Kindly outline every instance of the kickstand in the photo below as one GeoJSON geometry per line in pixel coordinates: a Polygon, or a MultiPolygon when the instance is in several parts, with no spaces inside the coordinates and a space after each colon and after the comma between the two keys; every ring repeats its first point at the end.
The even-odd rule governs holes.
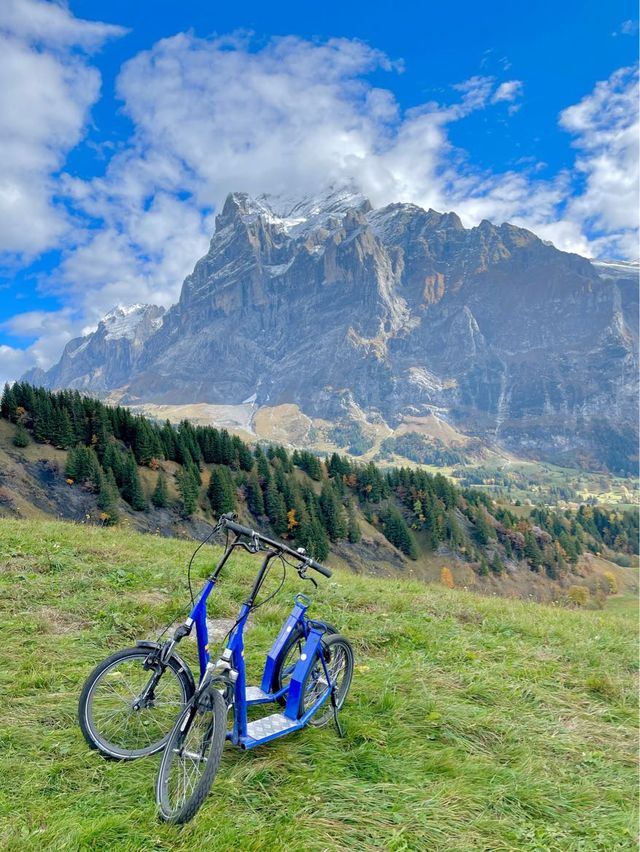
{"type": "Polygon", "coordinates": [[[344,731],[339,720],[338,715],[338,709],[336,704],[335,695],[335,691],[333,688],[331,691],[331,701],[334,719],[335,724],[338,735],[342,739],[344,736],[344,731]]]}

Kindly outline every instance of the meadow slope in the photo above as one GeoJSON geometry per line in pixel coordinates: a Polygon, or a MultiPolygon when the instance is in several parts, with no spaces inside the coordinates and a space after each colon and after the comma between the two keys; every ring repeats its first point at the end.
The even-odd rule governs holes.
{"type": "MultiPolygon", "coordinates": [[[[339,625],[353,641],[357,664],[351,694],[342,714],[347,736],[339,741],[332,728],[306,730],[247,753],[227,746],[214,788],[196,820],[182,829],[160,824],[155,817],[153,794],[157,757],[131,764],[108,763],[86,747],[76,723],[76,700],[86,675],[103,656],[182,617],[188,602],[184,572],[193,544],[130,532],[57,522],[0,520],[0,691],[0,847],[7,850],[282,850],[527,850],[636,850],[636,611],[633,599],[600,611],[575,611],[473,594],[410,581],[371,578],[338,571],[315,592],[312,612],[339,625]]],[[[290,580],[278,597],[257,612],[247,638],[249,671],[257,681],[262,658],[301,583],[290,580]]],[[[233,616],[257,565],[243,555],[228,569],[211,601],[211,617],[233,616]]],[[[208,545],[200,553],[194,574],[201,579],[217,554],[208,545]]],[[[181,647],[193,661],[195,646],[186,640],[181,647]]],[[[274,569],[270,589],[280,580],[274,569]]]]}

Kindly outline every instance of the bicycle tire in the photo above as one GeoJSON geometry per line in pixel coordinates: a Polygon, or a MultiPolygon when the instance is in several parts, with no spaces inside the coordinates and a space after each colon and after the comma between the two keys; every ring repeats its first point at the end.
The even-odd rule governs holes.
{"type": "MultiPolygon", "coordinates": [[[[274,692],[280,691],[288,682],[302,651],[304,645],[305,639],[304,633],[301,627],[297,626],[292,632],[287,640],[279,657],[274,674],[274,692]],[[294,646],[297,646],[297,653],[294,652],[294,646]]],[[[321,622],[325,625],[327,634],[337,634],[339,631],[334,626],[327,622],[321,622]]],[[[287,701],[287,693],[277,698],[279,705],[285,706],[287,701]]]]}
{"type": "MultiPolygon", "coordinates": [[[[126,743],[113,740],[103,724],[94,718],[94,703],[98,694],[98,687],[111,676],[117,682],[115,677],[120,663],[140,663],[141,682],[151,677],[151,671],[143,667],[150,655],[151,649],[139,646],[123,649],[109,656],[95,667],[85,682],[79,699],[78,712],[79,724],[84,737],[90,748],[97,750],[106,758],[112,760],[131,760],[155,754],[164,747],[176,718],[193,694],[193,682],[183,663],[174,656],[170,658],[161,676],[161,681],[166,691],[167,674],[171,674],[178,687],[171,705],[164,701],[165,712],[154,717],[149,713],[143,718],[140,712],[131,710],[130,716],[135,712],[139,714],[141,720],[139,725],[140,743],[135,743],[132,736],[126,743]],[[148,721],[156,726],[156,734],[152,737],[144,730],[148,721]]],[[[109,686],[114,694],[113,701],[118,701],[115,687],[112,682],[109,686]]],[[[158,709],[158,703],[156,698],[152,706],[143,710],[158,709]]],[[[126,733],[128,723],[123,726],[126,733]]],[[[114,718],[115,711],[109,718],[114,718]]],[[[125,698],[120,699],[126,704],[125,698]]]]}
{"type": "MultiPolygon", "coordinates": [[[[193,818],[202,805],[211,788],[220,763],[227,732],[227,709],[222,695],[216,688],[210,688],[205,695],[191,702],[184,710],[176,722],[167,742],[162,758],[156,781],[156,801],[160,818],[167,823],[182,824],[188,822],[193,818]],[[201,751],[198,761],[194,761],[193,752],[187,754],[193,768],[199,762],[206,763],[200,778],[196,781],[189,796],[178,802],[173,807],[170,801],[170,789],[171,773],[178,757],[185,763],[183,755],[196,721],[201,722],[206,733],[202,738],[201,751]],[[212,731],[208,731],[208,724],[212,724],[212,731]]],[[[184,765],[182,771],[177,767],[176,779],[184,778],[185,794],[188,777],[184,765]]],[[[195,739],[198,740],[198,732],[195,730],[195,739]]]]}
{"type": "MultiPolygon", "coordinates": [[[[342,634],[332,634],[321,640],[322,651],[331,678],[339,677],[336,698],[336,706],[338,710],[343,706],[350,688],[354,667],[354,657],[352,645],[342,634]],[[332,671],[332,661],[338,661],[343,671],[340,677],[340,670],[332,671]]],[[[304,715],[321,695],[323,690],[320,685],[327,686],[326,677],[318,649],[312,663],[303,682],[300,697],[299,716],[304,715]]],[[[333,717],[333,707],[329,696],[313,717],[309,720],[309,724],[319,727],[326,725],[333,717]]]]}

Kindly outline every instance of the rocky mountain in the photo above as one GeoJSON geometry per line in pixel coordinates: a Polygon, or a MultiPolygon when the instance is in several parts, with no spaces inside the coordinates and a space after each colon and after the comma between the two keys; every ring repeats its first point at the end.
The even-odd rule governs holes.
{"type": "Polygon", "coordinates": [[[393,424],[403,417],[436,414],[467,432],[538,457],[605,466],[614,471],[634,471],[637,463],[638,267],[630,264],[600,263],[560,251],[525,229],[487,222],[466,230],[457,215],[400,203],[375,210],[364,196],[347,187],[304,201],[232,193],[219,214],[208,252],[184,281],[179,301],[165,313],[145,305],[113,311],[91,336],[69,343],[59,364],[44,374],[28,377],[48,387],[80,387],[100,394],[117,388],[122,402],[238,404],[252,400],[258,407],[294,403],[309,416],[337,420],[355,415],[393,424]]]}
{"type": "Polygon", "coordinates": [[[59,362],[46,373],[38,368],[25,373],[24,379],[36,385],[59,388],[72,388],[101,393],[126,385],[136,368],[145,343],[162,325],[164,309],[153,305],[134,304],[126,307],[118,306],[104,316],[95,332],[83,337],[73,339],[66,345],[59,362]]]}

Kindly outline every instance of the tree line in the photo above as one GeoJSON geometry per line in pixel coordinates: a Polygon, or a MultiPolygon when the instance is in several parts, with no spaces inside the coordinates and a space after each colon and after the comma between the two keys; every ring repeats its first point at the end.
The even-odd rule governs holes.
{"type": "Polygon", "coordinates": [[[177,425],[154,422],[121,406],[110,406],[72,390],[52,392],[21,381],[5,388],[0,403],[0,415],[18,425],[20,439],[46,443],[68,451],[64,474],[68,481],[95,492],[105,524],[118,521],[118,496],[137,511],[171,506],[169,481],[173,480],[178,496],[177,508],[186,518],[199,510],[217,515],[237,509],[250,513],[259,525],[269,526],[275,535],[287,538],[319,559],[326,559],[331,543],[343,540],[355,545],[361,538],[359,513],[410,559],[443,545],[475,564],[479,574],[502,573],[510,561],[526,561],[532,569],[557,577],[587,549],[611,548],[625,552],[637,552],[638,528],[635,513],[614,513],[585,505],[572,514],[537,508],[524,520],[480,490],[459,488],[445,476],[407,467],[382,469],[372,462],[365,464],[335,452],[321,460],[316,454],[275,445],[250,447],[237,436],[212,426],[196,426],[186,420],[177,425]],[[155,482],[148,495],[139,476],[141,466],[156,471],[155,482]],[[163,463],[167,461],[177,463],[173,476],[163,463]]]}

